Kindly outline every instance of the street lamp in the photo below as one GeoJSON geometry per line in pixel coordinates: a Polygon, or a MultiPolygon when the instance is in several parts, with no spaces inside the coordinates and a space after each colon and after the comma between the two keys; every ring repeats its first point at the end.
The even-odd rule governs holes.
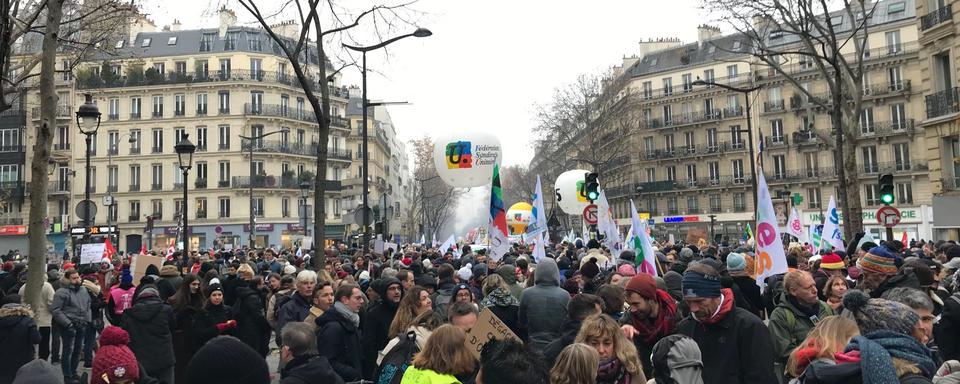
{"type": "Polygon", "coordinates": [[[362,222],[364,228],[363,239],[363,253],[365,254],[369,251],[370,228],[370,223],[368,197],[369,191],[368,154],[368,108],[370,104],[367,97],[367,79],[366,52],[385,47],[394,42],[411,36],[418,37],[427,37],[432,35],[431,31],[425,28],[419,28],[412,33],[392,38],[375,45],[366,47],[343,44],[345,48],[362,53],[362,130],[361,134],[362,138],[362,150],[363,154],[362,163],[362,186],[363,190],[362,197],[362,209],[363,213],[362,222]]]}
{"type": "MultiPolygon", "coordinates": [[[[748,146],[750,159],[749,159],[752,177],[751,182],[753,190],[754,220],[758,219],[757,212],[757,201],[758,197],[757,186],[757,176],[753,145],[754,146],[749,93],[762,88],[758,85],[748,88],[741,88],[714,82],[701,80],[699,77],[691,84],[697,86],[715,86],[744,94],[745,102],[747,125],[746,132],[748,136],[748,146]]],[[[743,130],[737,130],[738,133],[743,133],[743,130]]]]}
{"type": "Polygon", "coordinates": [[[309,191],[311,187],[311,183],[303,179],[299,185],[301,192],[301,202],[303,209],[302,213],[303,225],[304,237],[307,237],[309,233],[307,228],[308,222],[309,211],[308,210],[307,199],[309,195],[309,191]]]}
{"type": "Polygon", "coordinates": [[[183,242],[184,258],[189,257],[190,252],[187,201],[188,197],[188,186],[186,182],[188,173],[192,166],[192,157],[196,150],[196,145],[189,141],[187,133],[183,133],[181,141],[174,146],[175,151],[178,156],[179,166],[181,170],[183,179],[183,200],[181,206],[181,214],[183,225],[182,231],[183,235],[183,242]]]}
{"type": "Polygon", "coordinates": [[[85,196],[84,210],[85,214],[84,222],[85,226],[89,227],[93,225],[93,220],[91,216],[90,207],[93,203],[90,201],[91,181],[91,169],[90,165],[91,149],[91,137],[96,134],[100,124],[101,114],[98,109],[97,105],[93,102],[91,93],[85,93],[85,103],[79,107],[76,116],[77,123],[81,133],[85,135],[86,153],[85,157],[86,161],[85,196]]]}
{"type": "Polygon", "coordinates": [[[255,175],[255,169],[253,159],[253,151],[255,142],[261,140],[266,137],[275,134],[283,132],[284,131],[275,131],[255,136],[239,136],[241,139],[249,141],[248,151],[249,159],[249,178],[248,182],[249,192],[249,228],[249,249],[255,249],[255,234],[256,230],[255,225],[255,215],[253,191],[255,175]]]}

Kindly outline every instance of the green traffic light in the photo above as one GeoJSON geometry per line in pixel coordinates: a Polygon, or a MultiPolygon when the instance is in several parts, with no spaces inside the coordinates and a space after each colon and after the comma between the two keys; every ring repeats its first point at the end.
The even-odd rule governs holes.
{"type": "Polygon", "coordinates": [[[599,194],[597,192],[591,191],[587,193],[587,198],[590,200],[596,200],[599,198],[599,194]]]}
{"type": "Polygon", "coordinates": [[[894,201],[894,196],[891,194],[885,194],[881,196],[881,201],[886,204],[892,204],[894,201]]]}

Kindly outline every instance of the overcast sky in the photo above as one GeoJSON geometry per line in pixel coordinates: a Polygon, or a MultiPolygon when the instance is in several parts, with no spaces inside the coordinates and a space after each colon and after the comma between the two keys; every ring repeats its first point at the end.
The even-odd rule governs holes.
{"type": "MultiPolygon", "coordinates": [[[[433,36],[419,39],[411,38],[392,44],[388,55],[381,52],[368,53],[368,67],[379,72],[368,76],[369,98],[389,101],[408,101],[411,105],[389,107],[399,138],[405,140],[454,130],[490,132],[498,136],[504,148],[503,165],[526,164],[534,156],[531,148],[534,105],[549,103],[554,89],[575,80],[579,74],[597,74],[622,63],[622,57],[636,54],[640,40],[662,37],[677,37],[685,42],[696,41],[696,27],[703,19],[698,8],[699,0],[596,0],[588,2],[564,0],[495,0],[477,1],[455,0],[420,0],[412,6],[420,12],[421,26],[432,30],[433,36]]],[[[184,29],[216,26],[218,22],[215,12],[219,4],[227,4],[236,11],[242,24],[254,21],[235,1],[148,0],[145,11],[161,26],[180,19],[184,29]]],[[[473,188],[461,202],[453,230],[460,234],[470,227],[487,224],[486,210],[489,203],[489,188],[473,188]]],[[[346,69],[343,84],[361,84],[358,69],[346,69]]],[[[340,4],[362,3],[369,0],[349,0],[340,4]]],[[[446,238],[450,229],[437,235],[446,238]]]]}

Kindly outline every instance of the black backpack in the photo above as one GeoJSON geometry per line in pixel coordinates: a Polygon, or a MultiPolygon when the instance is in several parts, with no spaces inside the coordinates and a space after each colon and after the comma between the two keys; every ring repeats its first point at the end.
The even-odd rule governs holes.
{"type": "Polygon", "coordinates": [[[765,287],[762,296],[762,300],[764,307],[767,311],[768,314],[772,313],[775,308],[779,305],[783,291],[784,291],[783,280],[785,274],[778,274],[770,276],[765,279],[765,287]]]}
{"type": "Polygon", "coordinates": [[[274,320],[279,319],[279,314],[282,307],[287,303],[292,300],[293,296],[292,293],[296,292],[295,290],[291,290],[291,291],[281,295],[281,294],[276,295],[275,300],[275,305],[273,309],[273,316],[274,320]]]}
{"type": "Polygon", "coordinates": [[[376,384],[400,384],[404,371],[412,364],[413,356],[421,350],[417,345],[415,332],[409,330],[407,333],[399,336],[400,341],[383,358],[380,365],[377,369],[374,376],[376,384]]]}

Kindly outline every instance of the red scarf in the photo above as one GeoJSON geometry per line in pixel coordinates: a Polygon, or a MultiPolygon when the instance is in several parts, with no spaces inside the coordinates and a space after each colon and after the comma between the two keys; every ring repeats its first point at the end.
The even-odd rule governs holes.
{"type": "Polygon", "coordinates": [[[721,294],[723,299],[719,311],[715,315],[708,319],[700,320],[701,324],[707,325],[714,324],[722,320],[727,314],[733,310],[734,306],[734,297],[732,289],[728,288],[721,289],[721,294]]]}
{"type": "Polygon", "coordinates": [[[652,326],[648,326],[646,321],[638,319],[631,315],[631,324],[638,332],[637,336],[643,339],[644,343],[651,345],[658,340],[673,333],[677,322],[676,315],[676,305],[670,295],[663,290],[657,289],[656,291],[659,308],[658,314],[652,326]]]}

